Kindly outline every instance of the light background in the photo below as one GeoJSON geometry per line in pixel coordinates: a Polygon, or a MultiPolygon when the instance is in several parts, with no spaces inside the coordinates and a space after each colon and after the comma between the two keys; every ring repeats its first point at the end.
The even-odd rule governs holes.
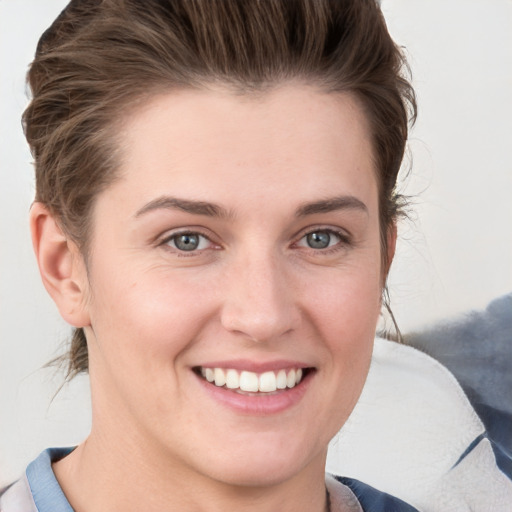
{"type": "MultiPolygon", "coordinates": [[[[512,0],[382,0],[383,9],[393,38],[407,49],[419,102],[419,120],[411,135],[412,173],[403,190],[414,197],[412,221],[401,223],[399,248],[390,278],[392,305],[401,329],[406,333],[471,309],[482,309],[494,298],[512,291],[512,43],[512,0]]],[[[27,102],[23,78],[40,35],[67,2],[63,0],[0,0],[0,413],[0,486],[17,476],[44,447],[76,444],[88,433],[90,409],[86,378],[79,378],[52,399],[64,377],[42,366],[62,351],[69,332],[40,283],[30,243],[27,218],[34,191],[31,158],[20,128],[20,116],[27,102]]]]}

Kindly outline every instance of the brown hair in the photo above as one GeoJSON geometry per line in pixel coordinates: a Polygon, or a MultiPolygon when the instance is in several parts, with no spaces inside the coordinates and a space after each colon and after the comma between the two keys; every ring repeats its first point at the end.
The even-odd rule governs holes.
{"type": "MultiPolygon", "coordinates": [[[[395,188],[408,134],[408,122],[415,119],[416,106],[413,88],[403,75],[405,60],[391,38],[376,0],[144,0],[72,0],[41,38],[27,77],[33,97],[23,116],[25,132],[35,160],[36,178],[36,200],[45,204],[69,237],[76,242],[86,258],[90,214],[96,195],[115,179],[119,160],[115,136],[117,123],[143,100],[157,93],[179,88],[201,88],[217,82],[240,93],[263,91],[287,80],[298,80],[316,85],[327,92],[350,92],[358,98],[365,110],[371,128],[378,179],[382,251],[385,264],[387,231],[399,212],[400,198],[395,188]]],[[[69,377],[89,368],[86,340],[82,329],[75,329],[69,356],[69,377]]]]}

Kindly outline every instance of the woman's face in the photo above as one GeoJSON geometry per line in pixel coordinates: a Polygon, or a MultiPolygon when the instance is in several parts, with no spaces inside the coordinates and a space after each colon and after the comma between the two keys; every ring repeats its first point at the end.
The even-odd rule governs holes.
{"type": "Polygon", "coordinates": [[[87,326],[94,415],[92,435],[129,450],[132,457],[154,457],[174,470],[229,483],[260,485],[282,481],[313,468],[323,470],[327,444],[344,423],[357,400],[367,374],[380,304],[382,279],[377,186],[368,131],[362,109],[350,96],[321,93],[305,86],[291,85],[257,96],[237,96],[221,91],[184,91],[158,96],[125,121],[122,133],[121,178],[98,196],[94,211],[85,306],[91,326],[87,326]]]}

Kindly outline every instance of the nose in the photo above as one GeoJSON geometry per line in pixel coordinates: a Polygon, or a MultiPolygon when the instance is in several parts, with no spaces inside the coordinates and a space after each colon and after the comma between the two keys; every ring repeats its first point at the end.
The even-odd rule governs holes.
{"type": "Polygon", "coordinates": [[[225,277],[223,288],[224,293],[221,320],[223,327],[227,330],[244,336],[254,341],[261,342],[266,342],[278,339],[282,336],[297,329],[301,320],[300,309],[294,292],[295,286],[286,269],[271,255],[253,254],[245,257],[241,257],[237,264],[233,265],[225,277]]]}

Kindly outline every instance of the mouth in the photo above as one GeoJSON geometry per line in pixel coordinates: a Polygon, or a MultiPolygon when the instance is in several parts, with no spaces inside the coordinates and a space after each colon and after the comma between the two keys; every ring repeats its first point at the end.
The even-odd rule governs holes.
{"type": "Polygon", "coordinates": [[[270,395],[280,393],[297,387],[314,369],[312,368],[293,368],[281,369],[274,371],[267,371],[259,373],[244,370],[240,371],[236,369],[214,367],[216,368],[198,366],[194,368],[194,372],[201,378],[211,384],[219,388],[230,390],[237,393],[249,395],[270,395]]]}

